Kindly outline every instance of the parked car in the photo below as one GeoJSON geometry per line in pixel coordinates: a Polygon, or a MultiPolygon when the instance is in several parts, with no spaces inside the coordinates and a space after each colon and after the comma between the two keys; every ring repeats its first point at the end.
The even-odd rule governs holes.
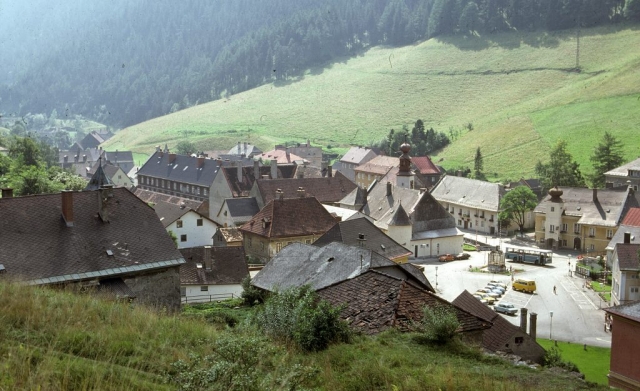
{"type": "Polygon", "coordinates": [[[486,289],[490,291],[489,293],[494,293],[498,295],[498,296],[502,296],[505,292],[505,291],[498,288],[487,287],[483,288],[486,289]]]}
{"type": "Polygon", "coordinates": [[[494,298],[498,298],[500,295],[494,292],[489,289],[485,288],[481,288],[483,289],[479,289],[475,292],[477,293],[479,292],[484,293],[494,298]]]}
{"type": "Polygon", "coordinates": [[[482,292],[477,292],[473,295],[477,295],[481,297],[486,300],[487,300],[487,304],[491,305],[495,302],[495,298],[490,296],[486,293],[482,292]]]}
{"type": "Polygon", "coordinates": [[[518,311],[518,310],[513,304],[501,302],[502,303],[499,303],[494,306],[494,310],[497,312],[501,312],[508,315],[515,315],[518,311]]]}
{"type": "Polygon", "coordinates": [[[488,300],[484,298],[481,295],[475,294],[472,295],[483,303],[486,304],[488,304],[488,300]]]}
{"type": "Polygon", "coordinates": [[[506,290],[507,286],[507,284],[501,282],[496,280],[492,280],[491,279],[490,284],[496,284],[494,285],[500,286],[506,290]]]}
{"type": "Polygon", "coordinates": [[[451,254],[446,254],[441,256],[437,259],[441,262],[447,262],[452,261],[456,258],[451,254]]]}
{"type": "Polygon", "coordinates": [[[468,253],[463,252],[455,256],[455,260],[466,260],[470,258],[470,254],[468,253]]]}
{"type": "Polygon", "coordinates": [[[485,289],[489,289],[493,291],[500,291],[501,294],[505,294],[503,293],[507,290],[504,288],[496,285],[492,285],[490,282],[485,288],[485,289]]]}

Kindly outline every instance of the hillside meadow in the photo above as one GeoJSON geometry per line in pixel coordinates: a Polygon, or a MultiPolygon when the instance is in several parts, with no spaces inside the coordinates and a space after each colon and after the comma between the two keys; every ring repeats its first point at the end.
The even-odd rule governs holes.
{"type": "Polygon", "coordinates": [[[355,336],[351,343],[332,345],[325,351],[314,353],[300,353],[292,347],[273,343],[241,321],[256,309],[238,308],[239,303],[218,303],[210,308],[204,306],[177,314],[158,313],[130,304],[104,301],[91,295],[11,284],[4,281],[0,284],[0,299],[4,306],[0,320],[0,390],[194,390],[205,381],[211,390],[444,390],[557,390],[606,389],[605,387],[579,380],[572,374],[555,369],[534,369],[516,366],[459,344],[436,346],[417,343],[414,334],[387,332],[374,337],[355,336]],[[215,319],[236,318],[241,322],[233,328],[215,319]],[[210,316],[215,311],[225,312],[225,316],[210,316]]]}
{"type": "Polygon", "coordinates": [[[458,133],[453,143],[433,157],[447,169],[463,165],[472,166],[476,148],[480,147],[484,157],[485,172],[490,180],[514,179],[531,175],[537,160],[548,160],[548,152],[559,139],[567,139],[569,149],[585,173],[591,170],[589,156],[605,129],[625,142],[624,155],[627,160],[640,156],[639,128],[640,113],[640,31],[632,26],[618,25],[581,30],[579,70],[576,70],[576,31],[495,34],[482,37],[442,37],[403,47],[372,47],[361,55],[309,71],[301,78],[283,83],[270,84],[216,101],[196,106],[124,129],[104,145],[108,149],[130,149],[139,153],[151,153],[155,145],[174,145],[183,140],[193,141],[202,150],[227,149],[239,141],[250,141],[266,151],[281,142],[311,140],[312,144],[333,152],[344,152],[349,145],[368,145],[383,139],[392,128],[398,131],[406,124],[411,128],[416,119],[421,118],[427,126],[449,134],[452,130],[458,133]],[[463,129],[471,122],[473,131],[463,129]]]}

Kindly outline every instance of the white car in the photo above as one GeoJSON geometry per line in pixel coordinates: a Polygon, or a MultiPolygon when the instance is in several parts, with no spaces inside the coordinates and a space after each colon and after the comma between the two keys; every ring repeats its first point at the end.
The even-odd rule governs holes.
{"type": "Polygon", "coordinates": [[[501,303],[503,302],[499,303],[494,306],[494,310],[497,312],[501,312],[508,315],[515,315],[518,311],[518,310],[513,304],[507,303],[501,303]]]}
{"type": "Polygon", "coordinates": [[[499,286],[506,290],[507,286],[506,284],[496,280],[492,280],[488,285],[494,285],[499,286]]]}

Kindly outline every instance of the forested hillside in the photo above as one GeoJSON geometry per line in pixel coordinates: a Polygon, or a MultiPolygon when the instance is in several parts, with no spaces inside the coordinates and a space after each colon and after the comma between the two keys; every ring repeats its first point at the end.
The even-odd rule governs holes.
{"type": "Polygon", "coordinates": [[[325,0],[321,2],[312,0],[234,0],[181,2],[149,0],[102,2],[96,0],[79,2],[63,0],[54,3],[38,0],[33,7],[23,9],[18,5],[0,5],[0,34],[5,49],[0,70],[0,112],[20,114],[58,110],[70,114],[80,114],[114,126],[124,126],[253,88],[266,83],[287,81],[300,76],[307,69],[358,54],[371,45],[403,45],[434,36],[456,34],[482,34],[513,30],[562,29],[618,22],[624,18],[637,19],[640,14],[640,0],[584,0],[325,0]]]}

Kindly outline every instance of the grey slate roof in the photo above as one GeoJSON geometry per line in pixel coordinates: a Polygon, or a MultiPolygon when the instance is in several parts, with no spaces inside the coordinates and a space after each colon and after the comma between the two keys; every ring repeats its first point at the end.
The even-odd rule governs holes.
{"type": "Polygon", "coordinates": [[[640,243],[640,227],[632,226],[620,225],[616,232],[612,238],[607,245],[607,249],[612,249],[619,243],[624,243],[624,235],[627,231],[631,236],[631,244],[636,244],[640,243]]]}
{"type": "Polygon", "coordinates": [[[262,153],[262,151],[254,145],[246,142],[239,143],[229,150],[228,155],[241,155],[247,157],[262,153]]]}
{"type": "Polygon", "coordinates": [[[366,218],[358,218],[352,220],[342,221],[338,223],[313,243],[314,246],[321,247],[333,242],[338,242],[353,246],[360,246],[359,234],[365,235],[364,247],[392,260],[396,258],[407,256],[413,254],[403,247],[394,240],[388,236],[366,218]]]}
{"type": "Polygon", "coordinates": [[[236,247],[211,247],[211,253],[212,265],[211,270],[207,270],[205,264],[203,247],[185,248],[180,250],[186,262],[186,263],[180,266],[180,281],[181,285],[217,285],[240,284],[245,277],[249,275],[249,272],[245,257],[244,247],[240,246],[236,247]],[[197,264],[202,265],[199,268],[197,264]]]}
{"type": "Polygon", "coordinates": [[[113,183],[109,176],[105,172],[101,164],[98,164],[95,172],[92,176],[84,190],[97,190],[105,185],[113,185],[113,183]]]}
{"type": "Polygon", "coordinates": [[[356,186],[350,193],[340,200],[340,204],[352,206],[359,206],[357,205],[363,206],[366,202],[367,197],[366,190],[358,186],[356,186]]]}
{"type": "Polygon", "coordinates": [[[73,192],[73,227],[67,227],[61,213],[61,194],[54,194],[9,198],[0,198],[0,264],[5,265],[7,275],[37,284],[42,284],[119,276],[139,271],[167,268],[181,264],[184,260],[161,224],[154,211],[127,189],[115,187],[112,198],[108,198],[109,222],[105,223],[98,216],[98,191],[73,192]]]}
{"type": "Polygon", "coordinates": [[[640,158],[639,158],[632,161],[605,173],[605,175],[616,176],[621,177],[625,177],[629,175],[629,170],[640,170],[640,158]]]}
{"type": "Polygon", "coordinates": [[[499,204],[502,197],[505,193],[504,189],[500,184],[461,177],[447,175],[441,179],[437,186],[431,192],[434,198],[441,202],[451,203],[471,208],[475,208],[497,212],[499,209],[499,204]]]}
{"type": "MultiPolygon", "coordinates": [[[[597,201],[593,201],[593,189],[564,187],[559,189],[563,192],[561,199],[563,202],[563,214],[571,216],[579,217],[578,224],[587,225],[595,225],[609,227],[614,227],[619,224],[623,214],[624,209],[628,199],[629,188],[607,189],[597,190],[597,201]]],[[[547,208],[558,203],[551,200],[551,196],[549,194],[535,207],[534,212],[539,213],[546,213],[547,208]]]]}
{"type": "Polygon", "coordinates": [[[165,228],[167,227],[190,211],[193,211],[190,208],[161,201],[156,203],[153,207],[158,217],[162,223],[165,228]]]}
{"type": "MultiPolygon", "coordinates": [[[[370,269],[393,270],[404,275],[406,279],[415,280],[413,276],[406,272],[391,260],[367,249],[334,242],[322,247],[298,243],[292,243],[280,251],[252,280],[252,285],[270,291],[305,285],[310,285],[315,291],[331,285],[357,276],[370,269]]],[[[421,280],[413,282],[421,284],[421,280]]],[[[423,287],[428,290],[431,286],[423,287]]]]}
{"type": "Polygon", "coordinates": [[[344,155],[339,161],[357,165],[363,164],[362,163],[372,159],[377,155],[373,150],[369,148],[355,147],[351,147],[344,155]]]}
{"type": "Polygon", "coordinates": [[[408,226],[412,224],[409,217],[405,210],[402,206],[401,202],[400,202],[391,218],[388,223],[389,225],[394,226],[408,226]]]}
{"type": "Polygon", "coordinates": [[[633,302],[613,307],[605,308],[604,310],[609,313],[629,319],[634,321],[640,323],[640,301],[633,302]]]}
{"type": "Polygon", "coordinates": [[[253,197],[244,197],[240,198],[230,198],[224,199],[230,214],[232,218],[247,217],[251,217],[258,213],[260,209],[255,198],[253,197]]]}
{"type": "Polygon", "coordinates": [[[186,207],[195,210],[199,210],[202,204],[207,202],[192,200],[176,196],[166,194],[158,193],[151,191],[138,188],[133,192],[136,196],[146,203],[149,203],[154,205],[161,202],[169,203],[175,205],[180,206],[184,205],[186,207]]]}
{"type": "Polygon", "coordinates": [[[161,152],[155,152],[140,169],[138,172],[138,176],[142,175],[146,176],[202,186],[206,187],[210,187],[219,171],[219,167],[217,161],[210,159],[204,159],[204,165],[200,168],[197,167],[197,158],[183,155],[176,155],[174,161],[169,165],[170,154],[161,152]]]}

